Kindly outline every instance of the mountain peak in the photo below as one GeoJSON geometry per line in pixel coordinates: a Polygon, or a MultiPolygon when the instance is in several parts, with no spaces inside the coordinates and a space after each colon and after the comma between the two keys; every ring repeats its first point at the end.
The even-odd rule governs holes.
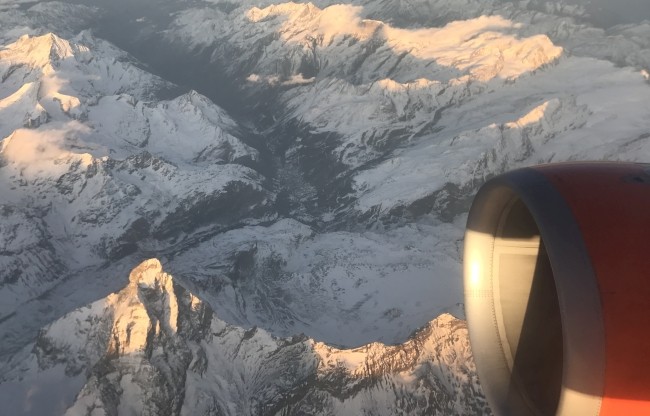
{"type": "Polygon", "coordinates": [[[179,331],[184,331],[185,335],[196,332],[196,315],[208,310],[211,315],[211,309],[195,296],[176,283],[171,275],[165,272],[159,259],[152,258],[144,261],[132,270],[129,276],[129,284],[122,290],[108,297],[107,301],[112,317],[112,332],[109,350],[118,355],[141,354],[148,355],[157,339],[176,339],[179,331]]]}
{"type": "Polygon", "coordinates": [[[153,258],[144,261],[134,269],[132,271],[129,276],[130,285],[136,285],[154,288],[160,285],[162,283],[165,287],[168,280],[171,281],[171,276],[165,274],[163,271],[162,265],[158,259],[153,258]]]}
{"type": "Polygon", "coordinates": [[[68,58],[75,57],[75,50],[88,49],[77,45],[73,45],[68,41],[59,37],[53,33],[49,33],[41,36],[37,36],[23,35],[14,43],[8,46],[6,50],[0,53],[1,58],[3,54],[9,54],[21,61],[30,64],[35,67],[43,67],[68,58]]]}
{"type": "Polygon", "coordinates": [[[174,284],[171,276],[163,271],[160,261],[156,259],[150,259],[143,262],[132,271],[129,277],[129,285],[121,291],[111,296],[107,299],[113,310],[113,323],[111,350],[120,355],[145,352],[153,337],[161,332],[173,333],[177,332],[178,303],[174,288],[174,284]]]}

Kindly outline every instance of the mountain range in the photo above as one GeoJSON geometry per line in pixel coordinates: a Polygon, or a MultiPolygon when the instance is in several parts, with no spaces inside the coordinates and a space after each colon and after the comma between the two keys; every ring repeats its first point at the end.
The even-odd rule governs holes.
{"type": "Polygon", "coordinates": [[[600,28],[591,24],[586,8],[543,1],[435,0],[288,3],[240,1],[29,2],[0,2],[0,378],[0,398],[12,414],[58,415],[201,414],[211,415],[489,414],[474,368],[462,307],[461,253],[464,222],[473,195],[485,180],[510,169],[540,163],[580,160],[647,161],[650,147],[650,21],[600,28]]]}

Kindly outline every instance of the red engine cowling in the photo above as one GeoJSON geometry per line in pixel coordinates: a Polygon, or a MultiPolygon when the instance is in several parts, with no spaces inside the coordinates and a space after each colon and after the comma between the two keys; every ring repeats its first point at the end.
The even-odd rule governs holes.
{"type": "Polygon", "coordinates": [[[622,163],[568,163],[519,169],[490,180],[478,192],[469,214],[465,239],[464,279],[466,312],[474,355],[481,384],[495,415],[627,416],[650,415],[650,165],[622,163]]]}

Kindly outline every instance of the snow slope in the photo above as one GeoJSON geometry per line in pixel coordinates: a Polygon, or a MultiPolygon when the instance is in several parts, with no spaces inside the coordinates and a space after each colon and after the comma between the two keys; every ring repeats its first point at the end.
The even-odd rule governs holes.
{"type": "Polygon", "coordinates": [[[222,319],[243,327],[258,326],[284,336],[305,333],[316,339],[338,345],[355,346],[375,341],[390,343],[404,342],[415,330],[443,312],[452,312],[462,317],[456,294],[462,292],[460,273],[460,242],[456,237],[462,229],[462,224],[412,225],[384,232],[337,232],[321,233],[294,220],[281,220],[268,227],[257,226],[229,231],[175,256],[166,263],[169,270],[180,279],[190,285],[207,300],[222,319]]]}

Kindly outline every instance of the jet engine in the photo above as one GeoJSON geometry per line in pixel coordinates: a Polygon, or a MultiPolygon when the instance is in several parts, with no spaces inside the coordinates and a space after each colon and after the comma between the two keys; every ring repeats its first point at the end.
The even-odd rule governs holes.
{"type": "Polygon", "coordinates": [[[464,262],[465,305],[471,343],[481,385],[495,416],[615,416],[650,415],[650,165],[623,163],[595,163],[587,162],[544,165],[512,171],[489,180],[479,191],[470,210],[465,237],[464,262]]]}

